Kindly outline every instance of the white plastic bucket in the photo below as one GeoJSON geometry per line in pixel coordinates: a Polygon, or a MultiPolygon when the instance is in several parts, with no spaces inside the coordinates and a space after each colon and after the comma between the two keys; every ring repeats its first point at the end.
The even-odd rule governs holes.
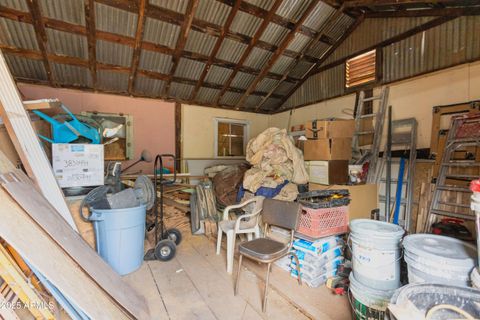
{"type": "Polygon", "coordinates": [[[393,290],[400,287],[400,265],[401,251],[400,242],[405,230],[397,225],[389,223],[365,219],[357,219],[350,222],[350,237],[352,245],[353,271],[356,280],[364,285],[374,289],[385,290],[393,290]]]}
{"type": "Polygon", "coordinates": [[[480,289],[480,274],[478,268],[474,268],[471,274],[471,279],[472,287],[478,289],[480,289]]]}
{"type": "Polygon", "coordinates": [[[476,256],[477,254],[475,246],[454,238],[429,234],[415,234],[405,237],[403,242],[405,258],[408,268],[408,276],[410,284],[417,283],[431,283],[458,286],[470,286],[470,275],[476,264],[476,256]]]}

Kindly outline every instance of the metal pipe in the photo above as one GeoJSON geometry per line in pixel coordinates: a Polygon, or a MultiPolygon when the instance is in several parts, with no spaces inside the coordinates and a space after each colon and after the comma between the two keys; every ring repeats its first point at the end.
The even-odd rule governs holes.
{"type": "Polygon", "coordinates": [[[391,160],[392,162],[391,156],[392,134],[392,108],[390,105],[388,108],[388,118],[387,141],[387,147],[385,151],[387,156],[386,171],[386,188],[385,211],[385,216],[386,222],[390,222],[390,215],[391,181],[391,160]]]}

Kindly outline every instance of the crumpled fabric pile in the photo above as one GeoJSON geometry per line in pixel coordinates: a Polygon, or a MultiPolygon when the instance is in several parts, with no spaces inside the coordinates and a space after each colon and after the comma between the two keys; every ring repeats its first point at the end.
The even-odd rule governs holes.
{"type": "Polygon", "coordinates": [[[295,147],[293,139],[288,135],[286,130],[272,127],[267,129],[256,137],[250,140],[246,149],[246,160],[253,166],[245,174],[243,181],[243,188],[255,194],[259,188],[264,187],[271,188],[275,188],[283,183],[287,180],[288,182],[274,198],[279,200],[290,201],[295,200],[298,194],[297,184],[306,184],[308,181],[308,176],[304,164],[303,155],[301,151],[295,147]]]}

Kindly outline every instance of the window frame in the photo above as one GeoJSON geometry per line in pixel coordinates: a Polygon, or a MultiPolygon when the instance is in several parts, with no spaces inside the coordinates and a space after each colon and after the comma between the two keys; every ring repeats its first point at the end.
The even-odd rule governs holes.
{"type": "Polygon", "coordinates": [[[247,120],[235,119],[217,117],[213,119],[214,131],[214,158],[223,159],[245,159],[246,155],[246,147],[249,140],[250,128],[251,121],[247,120]],[[245,126],[243,140],[243,149],[245,154],[242,156],[224,156],[218,155],[218,127],[219,123],[223,123],[243,125],[245,126]]]}

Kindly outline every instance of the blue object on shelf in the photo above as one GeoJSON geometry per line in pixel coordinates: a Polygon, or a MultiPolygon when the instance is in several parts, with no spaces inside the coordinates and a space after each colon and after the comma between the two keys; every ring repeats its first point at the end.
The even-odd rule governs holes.
{"type": "Polygon", "coordinates": [[[403,180],[405,164],[405,158],[401,157],[403,158],[400,158],[400,163],[398,176],[396,194],[395,207],[394,214],[394,218],[393,222],[398,225],[399,216],[401,203],[402,193],[403,184],[403,180]]]}
{"type": "Polygon", "coordinates": [[[76,140],[80,137],[83,137],[91,141],[92,144],[100,144],[101,142],[100,135],[97,129],[93,127],[78,120],[75,116],[66,106],[62,105],[62,107],[67,114],[73,119],[62,123],[43,113],[37,110],[33,110],[34,113],[44,120],[51,124],[52,131],[52,135],[53,139],[50,139],[44,136],[39,135],[39,137],[49,142],[54,143],[70,143],[76,140]]]}

